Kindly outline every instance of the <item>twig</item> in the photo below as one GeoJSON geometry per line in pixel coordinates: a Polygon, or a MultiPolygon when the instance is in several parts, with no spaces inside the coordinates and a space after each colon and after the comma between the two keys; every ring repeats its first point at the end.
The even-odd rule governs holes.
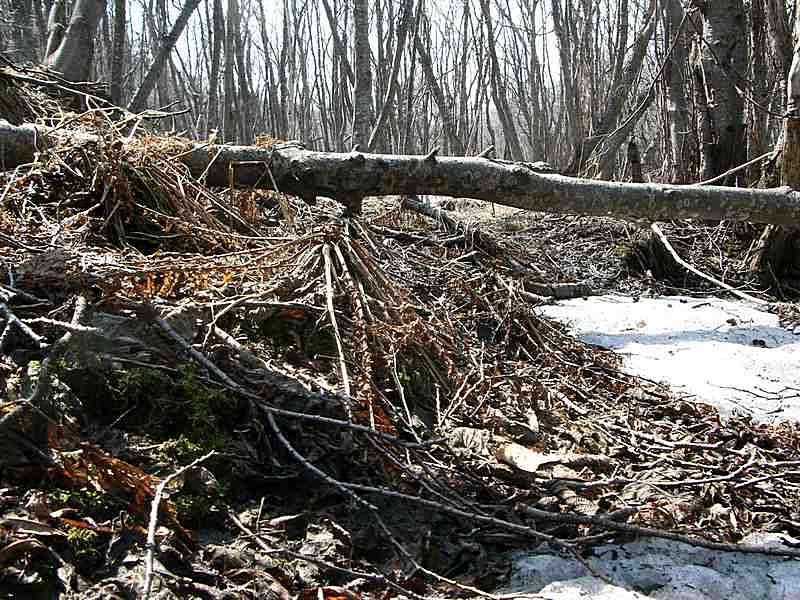
{"type": "MultiPolygon", "coordinates": [[[[52,365],[59,360],[66,351],[72,341],[73,335],[73,331],[68,331],[54,343],[47,358],[42,362],[35,388],[26,401],[38,407],[38,403],[47,396],[50,389],[51,381],[51,373],[52,365]]],[[[87,306],[86,298],[78,295],[75,300],[75,306],[71,322],[72,326],[80,326],[80,321],[83,317],[87,306]]]]}
{"type": "Polygon", "coordinates": [[[675,261],[684,268],[698,276],[728,291],[741,299],[755,304],[759,306],[768,306],[769,302],[762,300],[736,289],[730,285],[702,272],[682,259],[674,249],[662,231],[656,223],[652,223],[651,228],[675,261]]]}
{"type": "MultiPolygon", "coordinates": [[[[341,375],[344,389],[344,393],[348,400],[352,399],[351,391],[343,345],[338,325],[335,314],[334,301],[333,278],[333,267],[329,244],[325,244],[322,248],[325,264],[326,294],[326,301],[328,312],[338,350],[341,375]]],[[[347,407],[348,414],[350,411],[349,401],[347,407]]]]}
{"type": "Polygon", "coordinates": [[[47,348],[48,346],[43,337],[39,335],[15,315],[5,303],[0,303],[0,314],[4,315],[7,321],[6,326],[0,336],[0,342],[4,339],[13,326],[15,326],[36,343],[39,349],[43,350],[47,348]]]}
{"type": "MultiPolygon", "coordinates": [[[[456,587],[493,600],[497,600],[495,596],[478,589],[447,578],[424,567],[418,563],[393,535],[381,516],[378,508],[354,492],[355,488],[370,491],[376,491],[385,495],[406,498],[413,498],[421,502],[422,499],[389,490],[346,483],[332,477],[314,465],[296,450],[282,432],[271,414],[267,417],[271,428],[281,443],[294,458],[315,475],[331,485],[353,501],[369,510],[379,527],[402,556],[412,564],[415,569],[456,587]]],[[[485,520],[497,523],[512,524],[492,517],[484,516],[448,507],[432,501],[422,501],[426,503],[462,515],[471,515],[480,516],[485,520]]],[[[540,536],[548,539],[555,546],[573,552],[574,548],[568,544],[553,537],[535,532],[540,536]]],[[[529,531],[534,531],[529,528],[524,528],[529,531]]]]}
{"type": "Polygon", "coordinates": [[[184,474],[188,470],[199,465],[216,454],[218,453],[213,450],[189,464],[179,469],[161,481],[157,487],[151,506],[150,517],[148,529],[146,546],[147,550],[145,558],[145,573],[143,585],[143,596],[144,600],[148,600],[150,596],[154,572],[154,557],[156,546],[155,535],[158,519],[158,512],[161,498],[166,487],[170,482],[184,474]]]}
{"type": "Polygon", "coordinates": [[[708,185],[724,179],[729,176],[757,163],[774,155],[775,151],[772,150],[768,152],[737,166],[732,168],[725,172],[719,175],[707,180],[691,184],[691,186],[699,186],[708,185]]]}

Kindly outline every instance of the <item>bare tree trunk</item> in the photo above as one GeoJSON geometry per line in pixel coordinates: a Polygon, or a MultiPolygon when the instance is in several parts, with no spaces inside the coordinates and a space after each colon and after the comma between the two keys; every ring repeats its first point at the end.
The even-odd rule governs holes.
{"type": "Polygon", "coordinates": [[[14,61],[18,63],[30,63],[36,61],[33,10],[31,0],[11,0],[11,7],[13,20],[11,40],[11,56],[14,61]]]}
{"type": "Polygon", "coordinates": [[[374,149],[378,135],[387,120],[399,83],[398,77],[405,48],[405,44],[408,32],[411,26],[413,15],[413,0],[404,0],[401,7],[402,15],[398,28],[397,37],[397,44],[394,55],[391,72],[385,97],[378,116],[377,121],[369,138],[366,150],[371,151],[374,149]]]}
{"type": "Polygon", "coordinates": [[[355,71],[355,81],[353,105],[354,109],[353,116],[352,145],[366,148],[368,143],[372,114],[372,74],[370,60],[369,29],[369,11],[368,0],[354,0],[353,5],[354,37],[355,49],[354,53],[355,71]]]}
{"type": "MultiPolygon", "coordinates": [[[[45,58],[45,64],[69,81],[86,81],[91,73],[91,69],[94,46],[94,35],[105,8],[105,0],[76,0],[69,23],[57,47],[45,58]]],[[[59,34],[55,33],[54,42],[59,34]]],[[[51,17],[56,9],[51,12],[51,17]]]]}
{"type": "MultiPolygon", "coordinates": [[[[783,149],[781,157],[781,177],[783,184],[800,191],[800,35],[798,29],[800,22],[796,22],[795,39],[796,43],[787,77],[787,117],[784,121],[783,138],[783,149]]],[[[789,268],[797,269],[800,261],[796,248],[800,247],[800,228],[795,225],[790,227],[771,224],[764,229],[754,251],[753,257],[748,266],[752,272],[762,272],[769,271],[771,278],[789,268]]],[[[774,47],[780,49],[786,41],[780,38],[773,41],[774,47]]],[[[795,15],[800,7],[800,0],[795,1],[795,15]]],[[[772,24],[772,31],[783,29],[772,24]]],[[[781,57],[782,53],[778,52],[776,56],[781,57]]]]}
{"type": "MultiPolygon", "coordinates": [[[[560,75],[560,86],[563,112],[568,144],[574,149],[580,146],[583,136],[580,124],[580,118],[576,94],[574,85],[575,71],[570,51],[571,46],[567,20],[571,11],[571,0],[566,0],[565,11],[562,11],[561,0],[551,0],[553,25],[559,51],[560,75]]],[[[581,162],[581,158],[568,169],[571,172],[577,170],[577,163],[581,162]]]]}
{"type": "MultiPolygon", "coordinates": [[[[272,147],[189,144],[175,149],[176,156],[196,178],[205,173],[207,184],[214,186],[228,186],[230,162],[248,162],[237,169],[235,186],[271,188],[271,178],[266,176],[264,165],[268,164],[280,191],[309,199],[318,196],[332,197],[346,204],[352,196],[430,194],[481,199],[526,210],[593,215],[614,215],[626,218],[661,220],[695,218],[786,224],[800,223],[800,193],[789,188],[758,189],[715,186],[684,186],[611,182],[567,177],[539,170],[529,164],[509,163],[475,157],[441,157],[368,154],[340,153],[311,152],[291,143],[272,147]]],[[[59,135],[97,144],[97,136],[30,125],[15,126],[0,121],[0,163],[9,168],[32,161],[35,153],[59,141],[59,135]]]]}
{"type": "MultiPolygon", "coordinates": [[[[606,107],[599,120],[596,135],[586,141],[575,157],[588,157],[593,161],[597,173],[603,179],[611,179],[619,147],[629,135],[646,108],[645,103],[653,100],[650,94],[638,98],[637,106],[639,110],[631,114],[621,126],[619,122],[625,103],[630,95],[642,67],[648,45],[653,35],[657,21],[656,0],[650,0],[647,22],[635,39],[631,56],[620,72],[619,80],[613,81],[606,107]]],[[[581,171],[583,166],[578,158],[577,170],[581,171]]],[[[617,56],[617,62],[623,60],[617,56]]],[[[622,47],[621,52],[626,51],[622,47]]]]}
{"type": "Polygon", "coordinates": [[[190,17],[199,4],[201,0],[187,0],[169,33],[162,40],[158,52],[143,81],[127,108],[132,112],[139,112],[145,107],[148,97],[157,83],[168,57],[182,33],[190,17]]]}
{"type": "Polygon", "coordinates": [[[633,139],[628,143],[627,150],[627,157],[628,167],[630,174],[630,180],[635,183],[641,183],[644,181],[643,177],[640,152],[637,145],[633,139]]]}
{"type": "Polygon", "coordinates": [[[65,0],[55,0],[51,6],[48,16],[47,31],[47,41],[45,51],[45,57],[49,57],[57,50],[63,39],[65,31],[66,11],[65,0]]]}
{"type": "Polygon", "coordinates": [[[744,9],[742,0],[717,0],[713,2],[702,2],[694,0],[703,16],[703,36],[695,50],[694,67],[695,85],[700,98],[698,104],[701,136],[701,168],[704,179],[710,179],[745,161],[745,144],[743,114],[744,102],[736,88],[746,68],[747,44],[744,9]]]}
{"type": "MultiPolygon", "coordinates": [[[[366,149],[369,141],[373,106],[372,97],[372,76],[370,60],[369,27],[369,9],[368,0],[353,0],[354,47],[355,83],[353,94],[352,147],[366,149]]],[[[361,212],[363,195],[356,194],[346,198],[344,202],[349,212],[356,214],[361,212]]]]}
{"type": "Polygon", "coordinates": [[[422,42],[418,30],[415,34],[415,40],[416,50],[419,55],[421,65],[430,90],[439,112],[442,123],[442,128],[444,136],[449,142],[452,153],[462,155],[465,153],[464,143],[456,134],[456,125],[453,119],[452,105],[445,100],[445,96],[434,71],[433,66],[429,52],[422,42]]]}
{"type": "Polygon", "coordinates": [[[355,80],[353,70],[347,57],[348,56],[346,48],[339,34],[337,20],[332,10],[328,0],[321,0],[324,7],[331,31],[335,49],[338,59],[342,61],[343,67],[350,83],[353,84],[355,80]]]}
{"type": "MultiPolygon", "coordinates": [[[[212,0],[213,4],[212,29],[211,35],[212,39],[211,62],[210,61],[207,127],[209,136],[213,130],[218,130],[219,126],[219,78],[222,46],[225,35],[224,32],[224,18],[221,0],[212,0]]],[[[267,49],[265,46],[265,60],[269,61],[266,55],[267,49]]],[[[261,15],[263,22],[263,9],[261,15]]]]}
{"type": "Polygon", "coordinates": [[[223,120],[223,139],[226,143],[236,141],[235,95],[234,88],[234,38],[235,33],[234,26],[231,19],[231,2],[236,0],[228,0],[228,10],[226,22],[226,31],[224,51],[225,58],[224,69],[224,97],[223,120]]]}
{"type": "Polygon", "coordinates": [[[239,114],[240,142],[246,144],[252,143],[252,136],[251,132],[252,126],[249,112],[250,93],[246,75],[248,66],[245,62],[244,53],[244,44],[250,34],[242,30],[241,23],[241,14],[238,0],[229,0],[229,22],[234,32],[234,49],[238,79],[239,114]]]}
{"type": "Polygon", "coordinates": [[[126,31],[125,33],[126,13],[126,0],[115,0],[114,9],[113,42],[111,65],[111,76],[110,91],[112,103],[118,106],[122,106],[122,75],[124,60],[126,31]]]}
{"type": "Polygon", "coordinates": [[[505,93],[505,86],[500,80],[501,75],[499,63],[496,52],[493,25],[488,0],[480,0],[481,7],[487,30],[487,44],[491,67],[491,82],[492,96],[503,130],[504,136],[513,160],[521,161],[524,157],[522,149],[505,93]]]}
{"type": "Polygon", "coordinates": [[[684,11],[680,0],[666,0],[663,6],[665,29],[667,36],[667,43],[672,43],[674,47],[667,58],[664,74],[667,91],[667,108],[670,139],[670,151],[668,177],[676,183],[687,183],[689,176],[689,162],[692,149],[689,112],[687,98],[687,91],[684,73],[687,63],[686,33],[680,28],[684,20],[684,11]]]}

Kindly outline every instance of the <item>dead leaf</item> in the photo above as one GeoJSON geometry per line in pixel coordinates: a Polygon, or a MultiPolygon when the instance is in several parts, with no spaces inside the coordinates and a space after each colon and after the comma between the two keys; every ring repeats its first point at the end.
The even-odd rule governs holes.
{"type": "Polygon", "coordinates": [[[32,535],[63,536],[66,534],[51,526],[41,522],[19,517],[7,517],[0,520],[0,529],[4,529],[14,531],[18,533],[32,535]]]}
{"type": "Polygon", "coordinates": [[[0,549],[0,565],[14,560],[24,554],[30,553],[35,550],[49,552],[48,548],[43,544],[37,540],[32,538],[25,538],[27,539],[18,540],[11,543],[0,549]]]}

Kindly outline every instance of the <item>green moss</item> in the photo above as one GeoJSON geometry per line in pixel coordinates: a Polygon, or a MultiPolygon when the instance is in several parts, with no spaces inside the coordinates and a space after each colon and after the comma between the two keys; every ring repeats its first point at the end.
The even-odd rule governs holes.
{"type": "Polygon", "coordinates": [[[48,502],[52,508],[74,508],[83,512],[90,514],[107,511],[113,508],[115,504],[107,494],[88,489],[81,489],[79,490],[54,490],[47,495],[48,502]]]}
{"type": "Polygon", "coordinates": [[[203,496],[192,494],[180,494],[172,498],[178,517],[181,523],[189,527],[196,528],[207,522],[209,517],[216,506],[214,499],[208,496],[203,496]]]}
{"type": "Polygon", "coordinates": [[[173,460],[182,463],[191,462],[209,452],[201,445],[192,441],[182,434],[179,438],[172,440],[168,440],[161,445],[156,453],[157,457],[162,460],[173,460]]]}
{"type": "Polygon", "coordinates": [[[74,527],[70,527],[67,532],[67,540],[74,556],[80,562],[92,562],[102,557],[98,548],[100,541],[100,537],[94,530],[74,527]]]}
{"type": "Polygon", "coordinates": [[[82,515],[91,516],[95,518],[106,518],[112,515],[121,505],[110,496],[90,489],[71,490],[57,489],[48,493],[47,497],[48,503],[52,509],[67,508],[73,508],[79,511],[82,515]]]}
{"type": "Polygon", "coordinates": [[[625,259],[630,257],[633,251],[630,245],[622,244],[617,244],[611,249],[611,253],[615,256],[619,258],[625,259]]]}
{"type": "Polygon", "coordinates": [[[175,440],[175,444],[166,450],[174,453],[174,458],[195,458],[211,450],[222,450],[230,441],[227,431],[235,425],[240,403],[225,392],[214,388],[199,378],[196,368],[192,365],[180,369],[176,376],[152,369],[131,369],[121,376],[119,381],[118,410],[126,410],[132,407],[137,407],[126,420],[130,426],[141,429],[156,439],[175,440]]]}

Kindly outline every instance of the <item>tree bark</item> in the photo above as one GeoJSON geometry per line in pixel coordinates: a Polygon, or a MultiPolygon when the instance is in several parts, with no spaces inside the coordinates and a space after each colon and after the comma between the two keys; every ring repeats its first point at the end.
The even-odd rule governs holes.
{"type": "Polygon", "coordinates": [[[453,152],[460,155],[465,154],[465,148],[464,143],[458,136],[456,132],[457,127],[453,117],[452,104],[447,102],[446,99],[433,68],[432,60],[427,48],[424,45],[418,31],[415,31],[415,42],[416,50],[419,55],[420,62],[428,84],[441,117],[443,134],[447,139],[453,152]]]}
{"type": "Polygon", "coordinates": [[[14,61],[20,64],[35,62],[35,46],[33,10],[31,0],[11,0],[11,9],[13,16],[13,26],[11,38],[11,56],[14,61]]]}
{"type": "Polygon", "coordinates": [[[321,0],[324,7],[331,31],[334,47],[337,57],[342,63],[348,81],[353,84],[355,80],[353,70],[347,57],[347,52],[344,44],[339,34],[338,27],[338,22],[331,8],[328,0],[321,0]]]}
{"type": "MultiPolygon", "coordinates": [[[[621,125],[619,123],[625,103],[630,95],[643,64],[647,48],[655,30],[657,20],[656,1],[651,0],[648,10],[648,20],[635,39],[631,56],[620,72],[619,77],[613,81],[606,107],[598,122],[597,134],[583,142],[583,146],[576,153],[576,163],[574,171],[579,174],[584,171],[586,166],[593,166],[590,171],[604,179],[611,179],[620,145],[627,139],[652,98],[651,94],[642,95],[638,100],[637,107],[621,125]]],[[[617,62],[622,61],[622,57],[617,56],[617,62]]],[[[625,48],[619,50],[624,56],[625,48]]]]}
{"type": "Polygon", "coordinates": [[[710,179],[745,161],[744,102],[737,89],[746,66],[747,40],[745,29],[745,15],[742,0],[717,0],[710,2],[694,0],[703,16],[703,35],[695,50],[694,71],[701,137],[701,166],[703,179],[710,179]]]}
{"type": "Polygon", "coordinates": [[[353,8],[354,36],[355,49],[354,53],[355,73],[355,81],[353,105],[354,109],[353,118],[352,146],[361,145],[362,149],[366,149],[370,133],[373,103],[372,98],[372,76],[370,60],[369,29],[369,8],[367,0],[354,0],[353,8]]]}
{"type": "Polygon", "coordinates": [[[231,6],[231,2],[236,0],[228,0],[227,8],[224,49],[225,62],[224,63],[224,99],[222,135],[222,139],[226,142],[236,142],[236,137],[237,121],[235,112],[236,98],[234,88],[234,63],[235,59],[234,52],[234,25],[231,18],[232,14],[231,6]]]}
{"type": "MultiPolygon", "coordinates": [[[[229,186],[229,164],[234,166],[236,186],[271,188],[271,179],[265,171],[268,164],[279,190],[306,199],[325,196],[346,202],[353,196],[431,194],[478,199],[527,210],[655,220],[694,218],[718,220],[725,219],[763,223],[792,224],[800,222],[800,194],[789,187],[765,189],[609,182],[568,177],[538,170],[536,164],[514,163],[475,157],[449,157],[313,152],[289,143],[270,148],[246,146],[189,144],[175,149],[176,155],[194,177],[204,174],[208,186],[229,186]]],[[[0,163],[9,168],[33,161],[35,153],[65,136],[72,141],[98,142],[96,137],[67,130],[55,130],[31,125],[15,126],[0,122],[0,163]]]]}
{"type": "Polygon", "coordinates": [[[665,29],[669,37],[668,42],[675,45],[667,58],[664,73],[664,77],[667,90],[667,104],[668,124],[670,137],[668,177],[675,183],[687,183],[689,179],[689,166],[692,148],[690,125],[690,116],[687,99],[687,92],[684,71],[688,56],[686,42],[687,34],[680,28],[684,20],[684,10],[680,0],[666,0],[663,6],[665,29]]]}
{"type": "MultiPolygon", "coordinates": [[[[105,0],[76,0],[69,23],[55,49],[45,58],[45,64],[53,70],[59,73],[68,81],[77,82],[88,80],[91,70],[94,45],[93,41],[95,32],[105,9],[105,0]]],[[[51,18],[56,19],[58,15],[57,2],[51,11],[51,18]]],[[[55,40],[59,38],[58,26],[55,31],[49,33],[55,36],[52,46],[55,46],[55,40]]],[[[52,41],[48,40],[48,50],[52,41]]],[[[63,10],[63,4],[59,7],[63,10]]]]}
{"type": "MultiPolygon", "coordinates": [[[[783,139],[783,150],[781,158],[781,179],[784,184],[795,190],[800,190],[800,41],[797,42],[787,78],[787,117],[784,122],[783,139]]],[[[757,272],[769,269],[772,276],[783,271],[788,267],[796,266],[800,260],[794,248],[800,243],[800,229],[795,221],[791,227],[780,227],[775,224],[768,225],[764,230],[754,250],[753,257],[749,265],[751,271],[757,272]]],[[[798,8],[800,8],[800,0],[797,0],[798,8]]]]}
{"type": "Polygon", "coordinates": [[[47,39],[44,56],[48,57],[55,53],[63,39],[65,30],[66,10],[65,0],[55,0],[52,4],[48,14],[47,33],[47,39]]]}
{"type": "MultiPolygon", "coordinates": [[[[207,134],[211,135],[212,130],[218,130],[219,124],[219,79],[222,45],[225,37],[224,22],[224,17],[221,0],[212,0],[213,5],[212,20],[212,30],[210,34],[212,38],[212,44],[209,77],[209,89],[207,123],[207,134]]],[[[264,20],[262,8],[261,17],[263,23],[264,20]]],[[[269,59],[265,56],[265,62],[269,59]]],[[[265,45],[265,55],[267,50],[265,45]]]]}

